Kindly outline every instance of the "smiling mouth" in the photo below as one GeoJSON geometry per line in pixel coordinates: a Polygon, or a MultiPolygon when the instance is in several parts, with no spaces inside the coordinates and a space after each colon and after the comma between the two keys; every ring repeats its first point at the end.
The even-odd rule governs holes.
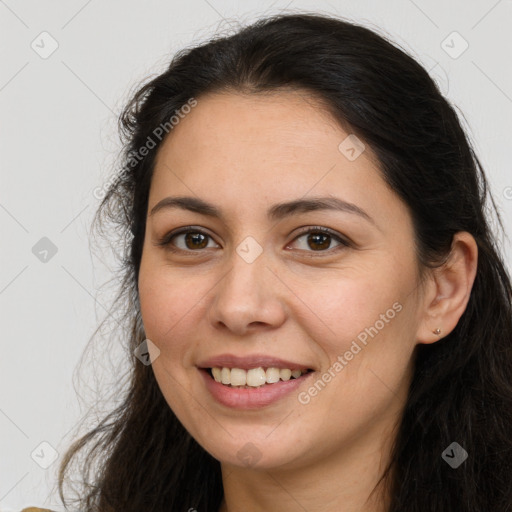
{"type": "Polygon", "coordinates": [[[213,380],[226,386],[226,387],[248,389],[252,389],[300,378],[304,375],[314,371],[311,369],[287,369],[272,367],[260,367],[247,370],[239,368],[216,367],[212,368],[204,368],[203,370],[207,372],[213,380]]]}

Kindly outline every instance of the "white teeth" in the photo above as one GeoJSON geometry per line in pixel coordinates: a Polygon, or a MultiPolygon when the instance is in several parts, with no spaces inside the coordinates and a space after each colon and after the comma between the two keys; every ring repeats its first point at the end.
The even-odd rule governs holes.
{"type": "Polygon", "coordinates": [[[228,368],[222,368],[221,373],[221,380],[222,384],[230,384],[231,382],[231,370],[228,368]]]}
{"type": "Polygon", "coordinates": [[[247,373],[242,369],[237,368],[233,368],[232,370],[231,368],[231,373],[230,384],[233,386],[245,386],[246,384],[250,385],[254,385],[248,382],[249,380],[249,373],[247,373]]]}
{"type": "MultiPolygon", "coordinates": [[[[260,367],[258,368],[251,369],[247,371],[247,385],[253,387],[257,387],[266,384],[266,374],[263,368],[260,367]]],[[[243,369],[241,371],[245,373],[243,369]]]]}
{"type": "Polygon", "coordinates": [[[281,369],[280,372],[280,376],[281,380],[286,381],[288,381],[290,378],[292,373],[291,370],[287,369],[281,369]]]}
{"type": "Polygon", "coordinates": [[[220,368],[215,367],[213,368],[212,369],[212,373],[215,380],[215,381],[220,382],[222,381],[222,377],[221,376],[222,372],[220,368]]]}
{"type": "Polygon", "coordinates": [[[280,379],[280,370],[277,368],[271,367],[266,370],[266,382],[269,383],[275,383],[279,381],[280,379]]]}
{"type": "Polygon", "coordinates": [[[246,370],[238,368],[215,367],[211,369],[213,377],[216,382],[220,382],[225,385],[230,385],[236,387],[259,387],[268,384],[278,383],[280,380],[287,381],[292,378],[299,378],[303,373],[307,373],[307,370],[292,369],[281,369],[274,367],[269,367],[266,370],[262,367],[246,370]]]}

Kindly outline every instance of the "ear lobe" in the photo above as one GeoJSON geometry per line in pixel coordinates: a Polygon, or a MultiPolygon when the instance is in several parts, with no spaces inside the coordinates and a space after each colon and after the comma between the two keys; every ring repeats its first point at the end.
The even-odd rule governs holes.
{"type": "Polygon", "coordinates": [[[426,344],[433,343],[449,334],[455,327],[467,306],[476,275],[478,258],[478,246],[472,235],[467,232],[457,232],[453,238],[450,254],[446,262],[440,267],[432,270],[429,285],[426,289],[422,319],[418,328],[417,335],[418,343],[426,344]],[[440,329],[440,333],[436,333],[436,329],[440,329]]]}

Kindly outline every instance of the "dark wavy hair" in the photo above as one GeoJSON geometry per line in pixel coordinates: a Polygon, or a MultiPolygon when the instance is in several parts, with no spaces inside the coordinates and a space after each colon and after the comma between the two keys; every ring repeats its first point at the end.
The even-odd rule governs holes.
{"type": "Polygon", "coordinates": [[[162,395],[151,367],[140,363],[133,353],[145,338],[140,313],[137,284],[144,237],[149,189],[157,152],[162,143],[154,135],[156,127],[163,126],[193,97],[199,102],[205,93],[234,91],[248,94],[293,89],[320,99],[339,122],[372,148],[378,159],[383,178],[409,208],[414,227],[418,264],[424,270],[441,265],[449,253],[454,234],[463,230],[475,237],[479,253],[477,272],[467,307],[454,330],[436,343],[416,346],[414,373],[404,411],[393,446],[391,461],[379,483],[387,482],[391,493],[390,512],[453,512],[512,511],[512,285],[487,215],[494,212],[503,231],[503,223],[489,190],[483,170],[453,108],[421,65],[404,51],[368,28],[329,16],[301,13],[271,16],[178,53],[164,72],[149,80],[136,91],[119,119],[123,153],[116,180],[111,182],[94,219],[109,238],[117,232],[123,244],[119,274],[119,292],[113,304],[123,312],[124,342],[129,358],[128,384],[121,394],[120,405],[70,446],[59,468],[59,495],[66,505],[64,488],[74,460],[87,447],[77,501],[80,511],[152,512],[197,510],[217,512],[223,496],[220,463],[198,445],[180,423],[162,395]],[[470,453],[463,465],[453,470],[440,455],[455,440],[470,453]],[[156,145],[141,158],[141,150],[151,137],[156,145]]]}

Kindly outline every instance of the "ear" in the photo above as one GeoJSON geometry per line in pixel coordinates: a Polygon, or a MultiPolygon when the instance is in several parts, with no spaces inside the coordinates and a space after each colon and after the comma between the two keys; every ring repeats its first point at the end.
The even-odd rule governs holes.
{"type": "Polygon", "coordinates": [[[427,344],[433,343],[441,338],[446,336],[454,329],[465,310],[470,297],[471,290],[475,279],[478,259],[478,247],[475,240],[469,232],[457,232],[453,238],[450,254],[447,260],[441,267],[433,269],[424,288],[423,313],[418,329],[416,337],[418,343],[427,344]],[[435,334],[436,329],[440,329],[441,333],[435,334]]]}

